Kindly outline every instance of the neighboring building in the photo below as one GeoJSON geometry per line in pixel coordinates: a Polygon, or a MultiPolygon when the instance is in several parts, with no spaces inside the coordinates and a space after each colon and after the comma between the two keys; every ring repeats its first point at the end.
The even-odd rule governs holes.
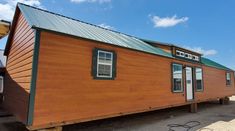
{"type": "MultiPolygon", "coordinates": [[[[2,101],[3,85],[4,85],[3,78],[5,71],[6,57],[4,55],[4,50],[1,50],[0,48],[0,101],[2,101]]],[[[10,22],[2,20],[0,20],[0,40],[7,35],[10,29],[10,22]]]]}
{"type": "Polygon", "coordinates": [[[4,80],[3,82],[4,78],[3,78],[5,74],[6,59],[6,56],[4,56],[4,50],[1,50],[0,48],[0,104],[2,101],[2,95],[4,88],[4,80]]]}
{"type": "Polygon", "coordinates": [[[6,56],[4,56],[4,50],[1,50],[0,48],[0,68],[5,68],[6,64],[6,56]]]}
{"type": "Polygon", "coordinates": [[[106,29],[53,13],[22,4],[18,4],[16,10],[11,30],[5,51],[7,58],[4,95],[4,105],[7,110],[11,112],[30,129],[38,129],[58,126],[112,117],[160,109],[177,106],[190,104],[195,106],[197,103],[217,99],[223,99],[235,94],[234,77],[234,71],[224,66],[205,58],[200,54],[174,45],[170,45],[152,41],[144,40],[124,34],[106,29]]]}
{"type": "Polygon", "coordinates": [[[10,22],[2,20],[0,20],[0,39],[7,35],[10,29],[10,22]]]}

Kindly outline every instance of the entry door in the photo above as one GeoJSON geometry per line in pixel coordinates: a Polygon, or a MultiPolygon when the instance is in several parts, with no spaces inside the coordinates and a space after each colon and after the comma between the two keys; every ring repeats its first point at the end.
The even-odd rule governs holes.
{"type": "Polygon", "coordinates": [[[194,98],[194,94],[193,91],[194,93],[193,86],[193,72],[192,67],[186,67],[186,95],[187,101],[193,100],[194,98]]]}

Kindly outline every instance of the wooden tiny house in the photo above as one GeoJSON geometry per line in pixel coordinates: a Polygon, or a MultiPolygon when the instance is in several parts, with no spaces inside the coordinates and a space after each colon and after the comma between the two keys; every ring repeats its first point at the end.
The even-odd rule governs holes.
{"type": "Polygon", "coordinates": [[[4,95],[5,99],[4,104],[5,108],[11,112],[30,129],[39,129],[94,120],[148,111],[206,101],[220,98],[224,98],[235,94],[234,79],[234,71],[222,65],[201,56],[201,54],[179,47],[141,39],[86,23],[57,14],[46,11],[22,4],[18,4],[16,10],[11,30],[5,51],[7,58],[4,95]]]}

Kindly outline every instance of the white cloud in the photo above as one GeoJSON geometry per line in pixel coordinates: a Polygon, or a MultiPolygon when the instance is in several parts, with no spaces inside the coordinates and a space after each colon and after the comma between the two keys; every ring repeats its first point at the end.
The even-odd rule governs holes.
{"type": "Polygon", "coordinates": [[[175,15],[171,17],[162,17],[162,18],[158,16],[153,16],[149,15],[151,19],[154,24],[154,26],[155,28],[160,27],[170,27],[174,26],[178,24],[184,23],[190,19],[187,17],[178,18],[177,15],[175,15]]]}
{"type": "Polygon", "coordinates": [[[0,2],[0,20],[2,19],[6,20],[11,21],[13,17],[16,5],[18,2],[26,4],[32,6],[34,6],[42,8],[40,0],[4,0],[4,2],[0,2]]]}
{"type": "Polygon", "coordinates": [[[98,3],[102,4],[103,3],[108,3],[112,1],[110,0],[71,0],[71,2],[78,3],[78,4],[83,3],[98,3]]]}
{"type": "Polygon", "coordinates": [[[200,53],[204,55],[205,56],[210,56],[218,54],[217,53],[217,51],[213,49],[206,50],[201,47],[192,47],[194,48],[190,47],[184,47],[187,49],[200,53]]]}
{"type": "Polygon", "coordinates": [[[98,26],[108,29],[114,30],[116,29],[112,26],[105,24],[107,23],[101,23],[103,24],[99,24],[98,26]]]}

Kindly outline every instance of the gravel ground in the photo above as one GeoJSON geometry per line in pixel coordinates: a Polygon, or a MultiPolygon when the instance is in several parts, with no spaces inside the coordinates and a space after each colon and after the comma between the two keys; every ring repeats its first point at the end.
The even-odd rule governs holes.
{"type": "MultiPolygon", "coordinates": [[[[198,113],[189,113],[188,110],[189,106],[184,106],[155,111],[137,114],[120,117],[89,122],[72,125],[70,125],[63,127],[63,131],[235,131],[235,96],[230,98],[231,100],[230,105],[220,105],[217,101],[213,102],[202,103],[198,105],[198,113]]],[[[0,118],[0,131],[24,131],[26,130],[22,124],[18,122],[16,122],[14,116],[4,116],[0,118]]]]}

